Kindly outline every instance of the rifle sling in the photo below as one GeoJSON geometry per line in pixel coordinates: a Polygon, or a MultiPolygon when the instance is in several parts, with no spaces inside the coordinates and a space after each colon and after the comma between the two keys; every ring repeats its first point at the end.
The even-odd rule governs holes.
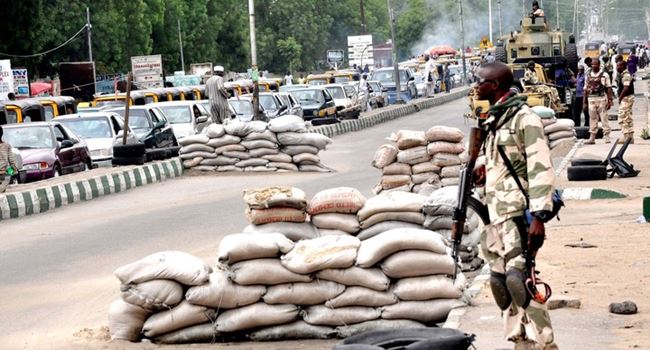
{"type": "Polygon", "coordinates": [[[505,165],[508,170],[516,183],[518,187],[523,194],[526,200],[526,207],[529,208],[530,204],[528,195],[523,186],[512,164],[506,154],[504,149],[502,145],[496,145],[499,153],[503,159],[505,165]]]}

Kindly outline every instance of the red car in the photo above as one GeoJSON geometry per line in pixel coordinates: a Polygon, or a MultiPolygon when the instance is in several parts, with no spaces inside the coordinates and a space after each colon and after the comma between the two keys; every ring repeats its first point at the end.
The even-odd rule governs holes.
{"type": "Polygon", "coordinates": [[[4,133],[3,140],[19,150],[23,160],[23,167],[27,172],[27,182],[36,181],[65,174],[88,170],[92,168],[92,162],[89,149],[84,141],[63,125],[55,121],[49,122],[39,122],[20,124],[3,125],[4,133]]]}

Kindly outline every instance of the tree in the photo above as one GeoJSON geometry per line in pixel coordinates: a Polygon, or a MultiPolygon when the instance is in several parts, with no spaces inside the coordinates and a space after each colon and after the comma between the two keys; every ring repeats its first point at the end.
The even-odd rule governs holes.
{"type": "Polygon", "coordinates": [[[300,58],[302,51],[302,47],[291,35],[286,39],[278,39],[277,45],[279,52],[282,57],[289,65],[289,71],[293,71],[294,67],[299,69],[300,62],[300,58]]]}

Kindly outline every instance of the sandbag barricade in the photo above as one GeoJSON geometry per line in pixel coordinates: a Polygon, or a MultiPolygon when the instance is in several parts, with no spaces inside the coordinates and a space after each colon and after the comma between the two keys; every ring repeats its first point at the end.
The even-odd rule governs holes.
{"type": "Polygon", "coordinates": [[[544,133],[551,150],[558,148],[561,146],[571,148],[576,143],[577,137],[574,128],[575,126],[573,120],[569,119],[557,119],[553,110],[547,107],[541,106],[536,106],[531,108],[541,119],[544,129],[544,133]]]}

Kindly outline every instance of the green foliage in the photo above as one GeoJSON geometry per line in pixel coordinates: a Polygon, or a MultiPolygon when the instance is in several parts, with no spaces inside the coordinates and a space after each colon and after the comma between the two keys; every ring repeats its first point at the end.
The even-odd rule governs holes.
{"type": "Polygon", "coordinates": [[[289,66],[289,71],[292,71],[295,66],[297,69],[300,63],[300,58],[302,51],[302,46],[295,40],[293,36],[289,36],[286,40],[282,39],[278,39],[277,46],[280,53],[285,62],[288,62],[289,66]]]}

